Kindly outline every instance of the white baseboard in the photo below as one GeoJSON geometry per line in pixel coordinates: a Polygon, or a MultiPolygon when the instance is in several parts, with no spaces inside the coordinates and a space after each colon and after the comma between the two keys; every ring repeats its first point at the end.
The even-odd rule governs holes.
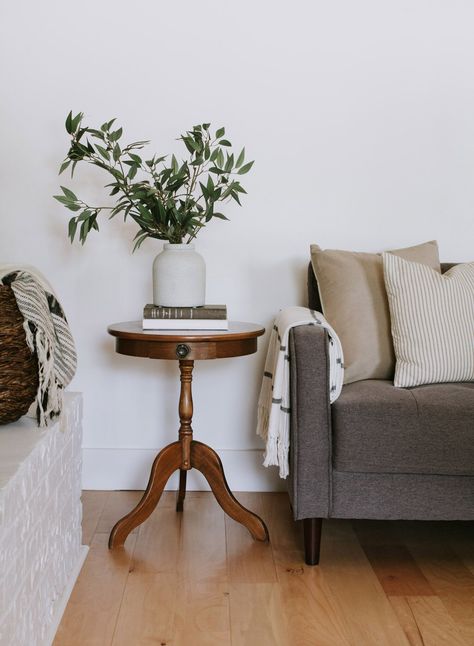
{"type": "MultiPolygon", "coordinates": [[[[105,448],[83,448],[83,489],[110,490],[145,489],[152,463],[157,453],[155,449],[105,448]]],[[[267,468],[262,467],[263,453],[260,449],[248,450],[219,450],[219,455],[223,463],[227,481],[232,491],[286,491],[286,482],[278,477],[278,472],[275,467],[267,468]]],[[[188,490],[210,490],[207,482],[201,474],[193,469],[188,474],[188,490]]],[[[176,472],[170,479],[166,487],[167,490],[176,490],[178,486],[178,476],[176,472]]]]}
{"type": "Polygon", "coordinates": [[[50,626],[48,635],[44,643],[44,646],[51,646],[53,642],[60,623],[73,589],[88,553],[89,549],[88,545],[82,545],[77,562],[72,571],[67,585],[63,592],[62,596],[58,600],[55,607],[51,625],[50,626]]]}

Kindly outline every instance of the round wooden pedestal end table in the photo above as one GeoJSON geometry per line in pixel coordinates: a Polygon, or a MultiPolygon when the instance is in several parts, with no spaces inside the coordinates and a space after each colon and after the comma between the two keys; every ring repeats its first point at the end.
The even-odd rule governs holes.
{"type": "Polygon", "coordinates": [[[231,322],[227,331],[203,330],[161,330],[157,331],[143,330],[140,321],[113,324],[108,327],[108,333],[115,337],[115,348],[117,353],[131,356],[158,359],[176,360],[179,364],[181,388],[179,402],[179,439],[162,449],[155,458],[144,495],[134,509],[116,523],[109,536],[109,548],[122,547],[129,533],[148,518],[157,505],[167,481],[174,471],[180,471],[176,510],[182,512],[186,489],[186,478],[188,470],[195,468],[203,474],[222,509],[232,518],[246,527],[254,539],[261,541],[269,540],[268,530],[262,519],[241,505],[233,495],[226,481],[222,464],[218,454],[209,446],[193,439],[192,421],[193,409],[192,390],[191,386],[194,361],[241,356],[254,353],[257,348],[257,337],[264,333],[264,328],[251,323],[231,322]]]}

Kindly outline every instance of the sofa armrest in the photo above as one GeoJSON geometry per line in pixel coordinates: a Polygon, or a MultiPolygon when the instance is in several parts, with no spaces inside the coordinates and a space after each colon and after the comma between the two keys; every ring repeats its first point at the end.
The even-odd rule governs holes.
{"type": "Polygon", "coordinates": [[[323,327],[312,326],[297,326],[290,331],[290,398],[291,403],[290,428],[290,474],[288,480],[288,487],[295,520],[317,517],[328,517],[330,508],[331,456],[331,425],[329,391],[329,363],[327,331],[323,327]]]}

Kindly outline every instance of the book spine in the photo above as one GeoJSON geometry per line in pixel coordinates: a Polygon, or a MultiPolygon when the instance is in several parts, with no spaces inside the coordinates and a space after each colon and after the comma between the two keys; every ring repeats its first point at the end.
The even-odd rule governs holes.
{"type": "Polygon", "coordinates": [[[145,306],[143,316],[146,319],[171,319],[175,320],[180,319],[199,320],[203,319],[207,320],[212,319],[223,320],[227,318],[227,313],[226,308],[203,308],[181,307],[171,307],[145,306]]]}

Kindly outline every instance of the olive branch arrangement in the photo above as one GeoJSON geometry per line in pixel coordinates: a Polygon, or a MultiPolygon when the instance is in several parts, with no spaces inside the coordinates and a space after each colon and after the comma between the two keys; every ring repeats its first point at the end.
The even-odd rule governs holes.
{"type": "Polygon", "coordinates": [[[79,228],[78,238],[83,245],[91,229],[99,231],[98,214],[108,210],[110,219],[122,212],[125,221],[130,216],[140,228],[134,238],[133,252],[149,237],[177,244],[191,242],[202,228],[214,218],[225,220],[229,219],[222,213],[214,210],[217,203],[231,198],[241,205],[239,194],[247,193],[236,177],[246,174],[252,167],[254,162],[245,162],[245,147],[235,159],[223,127],[211,134],[210,123],[198,124],[177,139],[183,142],[188,152],[188,159],[179,163],[174,153],[168,162],[168,156],[155,156],[144,160],[137,152],[147,145],[149,141],[139,141],[124,145],[120,143],[123,132],[122,128],[113,129],[115,119],[106,122],[98,129],[83,126],[83,112],[75,116],[70,112],[65,122],[66,129],[71,138],[71,143],[68,153],[59,170],[59,175],[70,167],[72,178],[77,163],[84,161],[108,172],[114,180],[104,187],[110,189],[110,196],[117,196],[115,206],[92,206],[81,200],[68,188],[61,186],[62,194],[53,197],[74,213],[69,222],[69,237],[72,243],[79,228]]]}

